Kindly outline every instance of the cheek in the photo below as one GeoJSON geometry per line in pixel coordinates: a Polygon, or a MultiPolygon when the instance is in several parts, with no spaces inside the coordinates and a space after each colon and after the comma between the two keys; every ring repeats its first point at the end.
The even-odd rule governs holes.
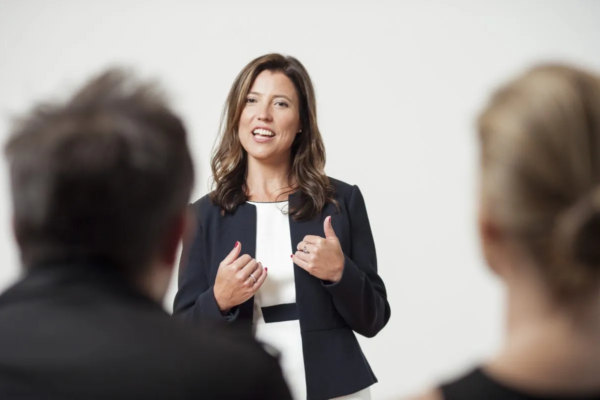
{"type": "Polygon", "coordinates": [[[292,136],[292,139],[299,130],[299,118],[296,116],[291,116],[284,119],[282,125],[286,128],[284,128],[287,133],[288,136],[292,136]]]}
{"type": "Polygon", "coordinates": [[[237,135],[239,142],[244,150],[248,151],[248,148],[251,143],[251,139],[249,135],[242,133],[245,132],[244,128],[240,125],[237,135]]]}
{"type": "Polygon", "coordinates": [[[295,124],[293,120],[283,121],[283,122],[280,126],[280,130],[282,134],[279,141],[280,145],[284,147],[290,147],[294,140],[297,132],[297,124],[295,124]]]}
{"type": "Polygon", "coordinates": [[[248,111],[246,110],[244,110],[241,115],[240,118],[239,125],[238,123],[239,128],[247,128],[250,123],[252,119],[252,117],[248,111]]]}
{"type": "Polygon", "coordinates": [[[250,125],[252,121],[252,116],[248,111],[244,110],[240,116],[240,120],[238,123],[238,134],[240,138],[244,137],[244,133],[246,133],[251,129],[250,125]]]}
{"type": "Polygon", "coordinates": [[[251,117],[250,119],[247,113],[243,111],[238,124],[237,135],[239,140],[243,148],[247,151],[249,142],[251,138],[249,137],[248,132],[251,128],[250,127],[251,117]]]}
{"type": "Polygon", "coordinates": [[[286,135],[285,140],[285,147],[287,148],[291,147],[293,143],[296,136],[295,132],[294,131],[290,131],[289,134],[286,135]]]}

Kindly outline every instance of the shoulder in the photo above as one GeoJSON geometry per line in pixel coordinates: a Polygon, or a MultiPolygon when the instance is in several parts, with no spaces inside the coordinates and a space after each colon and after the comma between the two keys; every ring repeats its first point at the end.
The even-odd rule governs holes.
{"type": "Polygon", "coordinates": [[[342,199],[346,199],[352,196],[354,192],[358,190],[358,187],[356,186],[328,176],[329,181],[331,185],[334,189],[335,195],[334,193],[335,199],[339,201],[342,199]]]}
{"type": "Polygon", "coordinates": [[[334,178],[330,177],[328,177],[330,183],[334,188],[337,192],[344,192],[351,191],[354,187],[354,185],[350,184],[334,178]]]}
{"type": "Polygon", "coordinates": [[[334,197],[337,202],[344,205],[349,210],[358,210],[358,212],[362,212],[363,209],[366,209],[364,198],[361,191],[358,186],[354,185],[329,177],[330,184],[333,186],[335,192],[334,197]]]}
{"type": "Polygon", "coordinates": [[[253,359],[268,362],[274,360],[248,332],[234,326],[230,326],[212,322],[207,322],[191,324],[177,318],[169,317],[169,328],[182,347],[193,353],[198,352],[205,354],[208,352],[216,351],[224,357],[232,356],[242,359],[253,359]]]}
{"type": "Polygon", "coordinates": [[[215,325],[207,323],[197,324],[186,322],[163,313],[148,312],[136,314],[129,319],[136,328],[134,332],[144,332],[143,340],[121,324],[116,329],[127,334],[112,335],[111,357],[122,356],[124,348],[131,356],[126,358],[118,368],[128,370],[122,374],[155,376],[165,382],[170,382],[177,394],[188,393],[187,395],[173,395],[172,398],[183,399],[194,398],[225,398],[240,399],[245,398],[243,392],[257,392],[260,386],[274,382],[281,373],[277,360],[264,351],[258,343],[246,332],[239,331],[233,327],[215,325]],[[225,381],[236,382],[235,386],[222,386],[225,381]]]}
{"type": "Polygon", "coordinates": [[[210,193],[205,195],[191,204],[191,208],[192,207],[196,215],[200,220],[212,214],[218,215],[220,212],[219,206],[214,204],[211,199],[210,193]]]}
{"type": "Polygon", "coordinates": [[[217,377],[227,377],[248,389],[269,381],[274,381],[281,376],[281,370],[277,359],[265,351],[262,346],[245,332],[239,331],[231,327],[205,325],[201,327],[194,327],[186,326],[185,332],[180,330],[178,347],[185,355],[180,359],[188,361],[180,366],[197,377],[198,371],[210,371],[210,375],[217,377]]]}
{"type": "MultiPolygon", "coordinates": [[[[277,365],[277,360],[263,349],[259,343],[246,332],[238,331],[230,327],[220,327],[216,326],[213,328],[205,326],[196,332],[202,335],[202,345],[197,348],[200,353],[205,354],[208,349],[217,350],[221,360],[235,361],[240,367],[245,366],[252,366],[259,369],[269,368],[277,365]]],[[[197,343],[197,335],[192,339],[197,343]]],[[[226,365],[232,365],[227,362],[226,365]]]]}

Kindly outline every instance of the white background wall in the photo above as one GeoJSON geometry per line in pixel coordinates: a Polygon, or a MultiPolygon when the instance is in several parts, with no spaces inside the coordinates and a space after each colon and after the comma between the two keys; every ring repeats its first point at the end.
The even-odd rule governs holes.
{"type": "MultiPolygon", "coordinates": [[[[210,153],[218,127],[221,108],[234,77],[250,59],[268,52],[280,52],[298,57],[311,73],[317,92],[321,126],[328,153],[327,174],[360,186],[365,197],[378,250],[380,272],[387,285],[393,315],[387,327],[374,339],[360,341],[380,381],[372,390],[374,400],[407,394],[461,371],[494,351],[500,343],[502,331],[502,289],[485,268],[479,252],[475,226],[476,202],[476,143],[472,120],[492,89],[516,72],[537,62],[551,60],[574,62],[600,71],[600,2],[594,1],[328,1],[164,1],[0,0],[0,133],[6,137],[11,116],[26,110],[34,100],[65,96],[91,74],[108,65],[127,65],[164,82],[190,129],[193,152],[199,172],[194,198],[207,193],[210,153]]],[[[18,275],[18,258],[10,230],[10,205],[5,171],[0,183],[0,290],[10,284],[18,275]]],[[[170,309],[175,284],[166,303],[170,309]]]]}

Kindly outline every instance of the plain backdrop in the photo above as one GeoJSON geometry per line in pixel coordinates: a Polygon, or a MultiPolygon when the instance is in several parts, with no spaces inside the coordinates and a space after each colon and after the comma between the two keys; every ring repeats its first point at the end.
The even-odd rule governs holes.
{"type": "MultiPolygon", "coordinates": [[[[189,129],[190,143],[198,172],[194,200],[208,192],[210,175],[209,161],[219,124],[220,113],[231,83],[242,67],[253,58],[272,51],[295,56],[307,67],[316,87],[320,124],[327,150],[327,174],[360,187],[365,197],[378,252],[379,270],[387,286],[392,312],[390,323],[376,338],[359,340],[380,382],[372,388],[373,399],[389,399],[416,391],[453,376],[493,353],[501,343],[503,324],[502,288],[485,266],[480,254],[475,220],[477,209],[477,145],[473,122],[492,89],[524,69],[544,61],[568,62],[600,71],[600,1],[325,1],[166,1],[0,0],[0,131],[4,140],[9,132],[11,118],[27,110],[34,101],[65,97],[92,74],[112,65],[132,67],[143,76],[162,80],[189,129]]],[[[3,166],[0,185],[0,291],[18,277],[19,261],[11,231],[11,209],[6,173],[3,166]]],[[[169,310],[177,286],[174,281],[164,306],[169,310]]]]}

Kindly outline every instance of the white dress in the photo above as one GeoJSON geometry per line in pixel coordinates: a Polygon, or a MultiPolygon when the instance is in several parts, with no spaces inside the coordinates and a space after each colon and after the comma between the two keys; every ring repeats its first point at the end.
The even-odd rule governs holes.
{"type": "MultiPolygon", "coordinates": [[[[307,394],[299,319],[265,323],[263,308],[285,305],[293,305],[296,301],[296,292],[293,261],[291,260],[292,248],[288,211],[288,201],[266,203],[248,202],[256,206],[257,214],[256,253],[256,260],[262,263],[263,267],[268,268],[268,276],[262,286],[256,293],[254,298],[253,330],[257,340],[270,346],[280,353],[280,361],[284,376],[295,400],[303,400],[307,398],[307,394]]],[[[371,400],[370,388],[337,399],[356,400],[371,400]]]]}

